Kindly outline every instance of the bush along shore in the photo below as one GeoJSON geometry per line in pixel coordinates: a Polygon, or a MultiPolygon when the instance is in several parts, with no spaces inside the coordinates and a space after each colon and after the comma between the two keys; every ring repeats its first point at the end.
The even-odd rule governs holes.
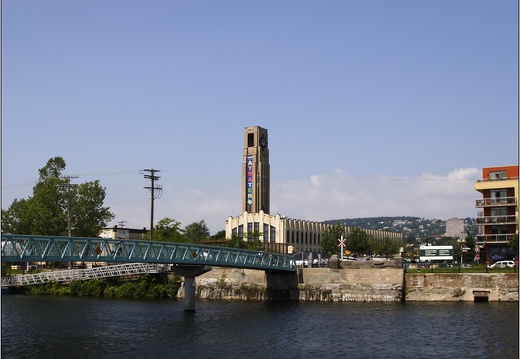
{"type": "Polygon", "coordinates": [[[101,279],[94,279],[86,281],[73,281],[69,283],[61,283],[54,281],[39,285],[35,285],[18,288],[17,293],[41,295],[62,295],[119,298],[144,298],[148,299],[159,298],[172,298],[176,299],[178,290],[182,284],[179,276],[166,276],[158,274],[145,274],[134,280],[122,279],[117,277],[101,279]]]}

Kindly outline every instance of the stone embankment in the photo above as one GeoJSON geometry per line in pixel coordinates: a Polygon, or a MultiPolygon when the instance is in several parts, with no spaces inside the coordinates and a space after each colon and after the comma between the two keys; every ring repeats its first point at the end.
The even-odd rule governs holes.
{"type": "MultiPolygon", "coordinates": [[[[403,269],[386,268],[378,270],[366,269],[349,270],[324,268],[306,268],[298,270],[298,277],[304,281],[297,284],[297,288],[289,288],[294,294],[292,298],[302,301],[356,301],[360,302],[383,301],[401,301],[403,290],[403,269]]],[[[265,273],[261,271],[238,269],[216,268],[196,278],[196,298],[206,299],[268,300],[267,289],[267,281],[265,273]]],[[[183,288],[181,287],[178,293],[179,299],[184,297],[183,288]]]]}
{"type": "Polygon", "coordinates": [[[420,273],[405,273],[406,301],[472,301],[476,300],[499,301],[519,301],[519,280],[518,273],[420,273]]]}
{"type": "MultiPolygon", "coordinates": [[[[476,300],[501,301],[519,301],[518,274],[514,273],[449,273],[404,273],[403,269],[380,266],[373,266],[368,268],[309,268],[299,269],[294,284],[287,284],[291,299],[303,301],[372,302],[429,301],[472,301],[476,300]]],[[[196,278],[196,297],[202,299],[237,300],[268,300],[268,276],[262,271],[222,268],[213,268],[213,270],[196,278]]],[[[182,286],[178,293],[179,299],[184,297],[182,286]]]]}

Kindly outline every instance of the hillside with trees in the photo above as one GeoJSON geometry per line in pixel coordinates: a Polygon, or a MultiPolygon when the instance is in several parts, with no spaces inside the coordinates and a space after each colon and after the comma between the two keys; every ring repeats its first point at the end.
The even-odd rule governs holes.
{"type": "MultiPolygon", "coordinates": [[[[346,225],[346,226],[370,229],[392,231],[401,233],[405,241],[410,244],[421,243],[441,244],[449,238],[444,238],[446,231],[446,221],[437,219],[430,219],[408,216],[397,216],[393,217],[371,217],[363,218],[341,219],[325,221],[325,223],[346,225]]],[[[468,217],[464,219],[465,228],[465,232],[469,232],[473,237],[476,237],[477,231],[476,219],[468,217]]]]}

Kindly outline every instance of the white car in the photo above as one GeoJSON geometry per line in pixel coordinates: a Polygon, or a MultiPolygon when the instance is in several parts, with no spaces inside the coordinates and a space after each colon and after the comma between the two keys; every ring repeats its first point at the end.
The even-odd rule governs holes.
{"type": "Polygon", "coordinates": [[[499,261],[491,265],[488,265],[488,268],[504,268],[508,267],[509,268],[513,268],[515,265],[514,261],[508,260],[504,261],[499,261]]]}

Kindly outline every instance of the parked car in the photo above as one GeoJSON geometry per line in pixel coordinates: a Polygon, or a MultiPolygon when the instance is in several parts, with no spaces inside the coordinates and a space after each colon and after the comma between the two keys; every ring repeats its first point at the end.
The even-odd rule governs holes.
{"type": "Polygon", "coordinates": [[[508,267],[509,268],[513,268],[515,265],[514,261],[508,260],[504,261],[499,261],[493,264],[489,265],[488,264],[488,268],[504,268],[508,267]]]}

